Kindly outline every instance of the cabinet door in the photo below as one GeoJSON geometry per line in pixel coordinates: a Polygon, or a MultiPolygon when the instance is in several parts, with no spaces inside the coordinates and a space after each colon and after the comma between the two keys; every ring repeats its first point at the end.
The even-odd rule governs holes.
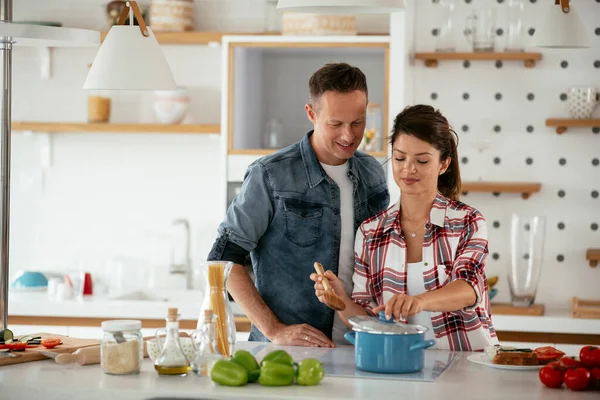
{"type": "Polygon", "coordinates": [[[253,154],[263,155],[296,142],[314,127],[307,118],[304,107],[308,100],[308,82],[311,75],[325,64],[335,62],[346,62],[359,68],[366,74],[369,93],[369,102],[381,105],[381,112],[379,124],[380,129],[376,134],[371,154],[384,157],[387,140],[387,87],[389,42],[344,43],[330,43],[324,42],[302,43],[292,42],[254,43],[250,42],[230,43],[228,63],[229,77],[226,91],[228,111],[228,154],[253,154]]]}

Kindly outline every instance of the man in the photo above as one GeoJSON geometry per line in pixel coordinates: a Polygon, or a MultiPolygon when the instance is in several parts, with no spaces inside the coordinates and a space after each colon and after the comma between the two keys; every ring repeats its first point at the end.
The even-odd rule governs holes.
{"type": "Polygon", "coordinates": [[[347,329],[334,313],[315,298],[313,282],[309,279],[315,261],[319,261],[341,279],[348,294],[352,292],[352,279],[354,259],[354,236],[361,222],[387,208],[389,204],[389,195],[383,169],[372,156],[355,152],[362,140],[365,128],[368,93],[365,75],[357,68],[344,63],[326,65],[314,73],[309,82],[310,98],[305,110],[314,127],[301,141],[254,162],[248,168],[239,194],[233,201],[218,229],[219,234],[207,260],[227,260],[235,263],[227,282],[228,291],[252,321],[250,340],[270,341],[276,344],[331,347],[344,341],[343,334],[347,329]],[[256,278],[254,285],[242,265],[249,252],[256,278]]]}

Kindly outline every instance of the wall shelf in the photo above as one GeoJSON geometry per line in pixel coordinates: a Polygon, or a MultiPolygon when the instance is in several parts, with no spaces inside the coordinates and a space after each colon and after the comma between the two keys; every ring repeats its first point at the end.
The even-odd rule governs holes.
{"type": "Polygon", "coordinates": [[[78,123],[56,122],[12,122],[12,130],[19,131],[42,132],[46,133],[55,132],[66,133],[64,132],[111,133],[183,133],[206,134],[220,134],[220,125],[216,124],[146,124],[124,123],[78,123]]]}
{"type": "Polygon", "coordinates": [[[567,128],[572,127],[577,128],[592,127],[600,127],[600,119],[547,119],[544,125],[551,127],[556,127],[556,133],[561,134],[567,131],[567,128]]]}
{"type": "Polygon", "coordinates": [[[461,189],[463,193],[470,192],[480,192],[503,193],[520,193],[523,199],[527,199],[533,193],[539,192],[541,188],[541,183],[531,182],[463,182],[461,189]]]}
{"type": "Polygon", "coordinates": [[[590,267],[596,267],[598,264],[600,260],[600,248],[595,249],[591,248],[587,250],[586,254],[586,258],[589,262],[590,267]]]}
{"type": "MultiPolygon", "coordinates": [[[[273,153],[279,149],[232,149],[227,153],[230,155],[242,155],[261,156],[268,155],[273,153]]],[[[383,151],[384,152],[366,152],[370,155],[374,157],[379,158],[387,157],[387,152],[383,151]]]]}
{"type": "MultiPolygon", "coordinates": [[[[160,44],[199,45],[220,44],[223,36],[282,36],[280,32],[219,32],[197,31],[188,31],[186,32],[154,32],[155,37],[160,44]]],[[[365,34],[355,35],[360,37],[367,36],[387,36],[387,34],[372,33],[374,34],[365,34]]],[[[104,40],[108,32],[101,32],[101,40],[104,40]]],[[[283,36],[292,39],[297,36],[283,36]]],[[[347,36],[351,38],[356,36],[347,36]]]]}
{"type": "Polygon", "coordinates": [[[526,68],[531,68],[535,67],[537,61],[541,60],[542,56],[541,53],[521,52],[522,53],[496,52],[483,52],[479,53],[471,52],[453,52],[449,53],[435,52],[422,52],[420,53],[415,53],[414,58],[418,60],[423,60],[426,67],[434,68],[437,67],[440,61],[462,61],[466,60],[477,61],[523,61],[526,68]]]}

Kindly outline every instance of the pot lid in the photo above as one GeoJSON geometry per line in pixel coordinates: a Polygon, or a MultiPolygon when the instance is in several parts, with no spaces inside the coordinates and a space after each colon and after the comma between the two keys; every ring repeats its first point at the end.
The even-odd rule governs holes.
{"type": "Polygon", "coordinates": [[[421,325],[409,324],[396,321],[392,319],[387,321],[384,310],[380,312],[378,317],[368,316],[355,316],[349,318],[349,322],[353,327],[352,329],[357,332],[362,332],[375,334],[396,335],[422,334],[428,331],[428,328],[421,325]]]}

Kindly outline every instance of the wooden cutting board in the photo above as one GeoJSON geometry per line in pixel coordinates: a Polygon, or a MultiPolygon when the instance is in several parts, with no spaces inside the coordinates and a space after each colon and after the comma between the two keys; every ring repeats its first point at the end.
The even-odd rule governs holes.
{"type": "Polygon", "coordinates": [[[11,353],[17,356],[15,357],[11,357],[4,355],[0,355],[0,366],[8,365],[27,362],[48,359],[48,358],[40,353],[40,351],[49,351],[59,353],[71,353],[80,348],[92,346],[100,344],[99,340],[91,339],[82,339],[48,333],[34,333],[27,336],[40,336],[44,339],[51,338],[60,338],[63,343],[50,350],[41,345],[35,348],[28,348],[23,351],[15,351],[11,353]]]}

